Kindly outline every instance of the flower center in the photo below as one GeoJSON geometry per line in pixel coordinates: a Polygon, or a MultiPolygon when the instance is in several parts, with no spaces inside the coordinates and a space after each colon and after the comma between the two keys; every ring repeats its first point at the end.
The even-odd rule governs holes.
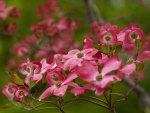
{"type": "Polygon", "coordinates": [[[132,40],[133,38],[134,40],[138,38],[138,35],[136,33],[132,33],[131,36],[132,40]]]}
{"type": "Polygon", "coordinates": [[[59,80],[56,84],[56,87],[59,88],[61,87],[61,82],[59,80]]]}
{"type": "Polygon", "coordinates": [[[10,88],[8,89],[9,93],[12,93],[10,94],[14,93],[14,89],[10,88]]]}
{"type": "Polygon", "coordinates": [[[26,66],[25,71],[29,73],[30,72],[30,68],[28,66],[27,68],[26,66]]]}
{"type": "Polygon", "coordinates": [[[127,61],[128,65],[129,64],[133,63],[134,60],[131,56],[127,61]]]}
{"type": "Polygon", "coordinates": [[[96,80],[99,81],[103,80],[102,79],[102,75],[101,74],[97,76],[96,75],[96,80]]]}
{"type": "Polygon", "coordinates": [[[22,91],[20,91],[19,95],[22,96],[24,96],[24,92],[22,91]]]}
{"type": "Polygon", "coordinates": [[[111,36],[110,35],[106,35],[105,38],[106,41],[110,41],[111,40],[111,36]]]}
{"type": "Polygon", "coordinates": [[[85,55],[82,53],[78,53],[77,56],[79,58],[81,58],[85,55]]]}

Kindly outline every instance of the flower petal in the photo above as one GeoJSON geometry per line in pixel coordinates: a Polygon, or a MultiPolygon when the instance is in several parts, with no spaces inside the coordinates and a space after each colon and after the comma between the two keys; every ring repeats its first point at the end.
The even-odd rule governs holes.
{"type": "Polygon", "coordinates": [[[39,102],[40,101],[46,98],[53,93],[53,92],[56,87],[57,86],[53,85],[52,86],[46,89],[39,98],[39,102]]]}
{"type": "Polygon", "coordinates": [[[101,73],[103,76],[112,71],[119,69],[121,64],[121,60],[120,62],[117,57],[112,57],[114,58],[111,58],[107,61],[102,70],[102,73],[101,73]]]}
{"type": "Polygon", "coordinates": [[[87,81],[88,82],[94,81],[95,80],[97,75],[99,75],[99,73],[95,66],[93,65],[88,61],[83,61],[83,63],[77,67],[77,73],[79,77],[83,80],[87,81]]]}
{"type": "Polygon", "coordinates": [[[125,74],[129,75],[133,73],[135,71],[136,67],[136,66],[133,62],[132,64],[128,64],[124,66],[123,67],[120,71],[125,74]]]}

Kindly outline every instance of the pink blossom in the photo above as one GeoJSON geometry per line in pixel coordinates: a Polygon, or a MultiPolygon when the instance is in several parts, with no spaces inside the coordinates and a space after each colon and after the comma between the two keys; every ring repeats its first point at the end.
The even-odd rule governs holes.
{"type": "Polygon", "coordinates": [[[67,88],[68,90],[68,87],[72,81],[73,80],[78,77],[77,76],[75,73],[70,73],[64,78],[63,79],[62,73],[58,72],[52,72],[54,71],[50,72],[47,76],[47,81],[51,86],[45,90],[39,98],[39,100],[43,100],[44,99],[51,95],[60,96],[64,96],[64,93],[65,95],[67,88]]]}
{"type": "Polygon", "coordinates": [[[28,53],[29,51],[29,46],[27,44],[23,43],[19,43],[15,45],[14,45],[12,49],[13,52],[18,56],[22,56],[28,53]]]}
{"type": "Polygon", "coordinates": [[[25,88],[27,87],[21,86],[19,87],[18,88],[15,93],[15,100],[20,101],[22,101],[23,98],[27,96],[28,96],[29,93],[27,89],[25,88]]]}
{"type": "Polygon", "coordinates": [[[2,92],[7,98],[12,99],[14,98],[14,95],[17,89],[18,88],[16,84],[12,83],[8,83],[8,85],[3,86],[2,92]]]}
{"type": "Polygon", "coordinates": [[[101,94],[101,92],[103,92],[105,88],[109,86],[110,85],[112,81],[117,80],[119,80],[119,76],[118,78],[117,75],[110,74],[110,72],[114,71],[120,68],[121,62],[122,61],[119,61],[116,57],[112,57],[114,58],[111,58],[106,62],[102,68],[101,73],[99,73],[99,72],[94,65],[87,61],[85,61],[81,64],[83,65],[78,66],[77,71],[78,76],[83,80],[88,82],[92,82],[95,86],[96,90],[96,95],[101,94]]]}
{"type": "Polygon", "coordinates": [[[102,27],[100,22],[98,21],[94,21],[90,26],[92,33],[98,33],[99,32],[101,27],[102,27]]]}
{"type": "Polygon", "coordinates": [[[15,18],[19,18],[21,15],[21,11],[18,9],[14,7],[13,7],[10,12],[10,17],[15,18]]]}
{"type": "Polygon", "coordinates": [[[0,2],[0,19],[4,20],[10,15],[12,17],[19,17],[21,13],[20,12],[19,10],[14,7],[10,7],[6,8],[6,5],[4,1],[2,0],[0,2]]]}
{"type": "Polygon", "coordinates": [[[136,40],[143,40],[144,38],[144,33],[140,27],[139,25],[135,24],[129,24],[127,28],[122,30],[120,33],[120,35],[118,35],[118,40],[124,41],[123,42],[123,47],[126,49],[124,50],[130,51],[134,50],[135,46],[136,40]]]}
{"type": "Polygon", "coordinates": [[[13,33],[14,32],[18,29],[18,27],[16,23],[12,23],[5,26],[5,32],[9,34],[13,33]]]}
{"type": "Polygon", "coordinates": [[[98,35],[98,39],[101,44],[105,44],[110,45],[117,44],[118,43],[117,36],[118,31],[119,31],[117,27],[115,26],[110,25],[112,24],[107,24],[103,27],[100,27],[100,30],[98,35]]]}
{"type": "Polygon", "coordinates": [[[29,59],[26,61],[21,63],[19,67],[19,69],[20,73],[21,73],[26,76],[25,83],[29,85],[30,85],[30,81],[29,83],[30,79],[31,79],[35,81],[36,81],[36,83],[40,81],[42,79],[43,75],[43,74],[47,72],[47,70],[51,69],[52,67],[51,65],[47,63],[46,59],[42,59],[41,62],[36,61],[32,61],[32,63],[29,59]]]}
{"type": "Polygon", "coordinates": [[[97,53],[97,50],[93,48],[88,48],[90,49],[84,49],[80,51],[81,50],[76,49],[69,51],[68,54],[63,56],[64,59],[66,60],[64,64],[64,69],[67,70],[71,70],[77,66],[78,65],[82,63],[82,61],[86,60],[90,61],[94,60],[93,56],[97,53]]]}
{"type": "Polygon", "coordinates": [[[57,26],[58,29],[62,31],[63,30],[71,31],[79,27],[80,26],[79,23],[78,23],[74,21],[72,21],[66,18],[62,18],[59,22],[57,26]]]}
{"type": "Polygon", "coordinates": [[[47,2],[43,3],[42,3],[38,6],[37,15],[39,18],[46,18],[55,16],[62,13],[62,12],[59,7],[58,4],[58,2],[54,0],[48,0],[47,2]]]}

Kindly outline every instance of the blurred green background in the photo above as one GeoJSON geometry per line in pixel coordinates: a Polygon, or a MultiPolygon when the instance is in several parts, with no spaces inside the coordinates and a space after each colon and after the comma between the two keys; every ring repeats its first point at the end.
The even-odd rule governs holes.
{"type": "MultiPolygon", "coordinates": [[[[142,2],[143,0],[94,0],[95,4],[99,10],[99,12],[101,16],[106,22],[110,22],[117,25],[121,27],[123,27],[130,23],[136,23],[140,24],[143,30],[148,34],[150,31],[150,0],[145,0],[142,2]]],[[[30,26],[34,23],[39,21],[40,20],[36,18],[36,13],[37,7],[40,2],[43,2],[47,0],[4,0],[7,2],[7,6],[13,6],[11,5],[18,7],[22,12],[22,16],[19,20],[15,21],[19,24],[19,31],[23,39],[26,35],[30,34],[30,26]]],[[[81,27],[76,33],[74,39],[81,42],[85,33],[89,31],[89,27],[88,26],[89,24],[87,15],[84,4],[82,0],[58,0],[60,3],[61,8],[64,10],[66,16],[69,18],[73,19],[81,23],[81,27]]],[[[6,66],[7,62],[12,56],[10,52],[10,49],[14,42],[12,38],[10,37],[5,36],[0,36],[0,91],[4,84],[7,84],[8,80],[7,71],[6,66]]],[[[117,113],[144,113],[146,110],[146,113],[150,113],[150,111],[144,109],[142,104],[136,94],[132,93],[129,97],[128,101],[118,104],[117,109],[117,113]]],[[[85,102],[78,102],[67,105],[65,108],[66,113],[109,113],[109,111],[91,104],[89,104],[85,102]]],[[[59,111],[50,109],[41,110],[37,111],[30,111],[24,110],[14,106],[15,107],[11,107],[8,109],[0,109],[0,113],[59,113],[59,111]]],[[[146,91],[150,93],[150,75],[150,65],[148,65],[146,69],[147,75],[144,81],[141,82],[141,84],[146,90],[146,91]]],[[[8,103],[10,103],[9,102],[6,97],[2,95],[1,90],[0,93],[0,106],[2,106],[8,103]]],[[[117,88],[120,92],[125,92],[128,88],[122,84],[121,84],[117,86],[117,88]]],[[[98,19],[96,15],[96,13],[93,18],[98,19]]]]}

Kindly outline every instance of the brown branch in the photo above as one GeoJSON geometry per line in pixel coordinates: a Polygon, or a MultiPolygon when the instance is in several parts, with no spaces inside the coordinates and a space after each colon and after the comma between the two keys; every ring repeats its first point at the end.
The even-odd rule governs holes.
{"type": "Polygon", "coordinates": [[[86,8],[87,13],[89,20],[90,23],[92,23],[94,19],[93,16],[92,10],[90,2],[90,0],[83,0],[86,8]]]}
{"type": "Polygon", "coordinates": [[[128,76],[124,77],[123,81],[127,86],[131,88],[132,87],[133,87],[133,91],[139,96],[142,101],[146,106],[149,105],[150,105],[150,97],[148,93],[144,90],[144,88],[139,85],[138,85],[128,77],[126,77],[128,76]]]}

